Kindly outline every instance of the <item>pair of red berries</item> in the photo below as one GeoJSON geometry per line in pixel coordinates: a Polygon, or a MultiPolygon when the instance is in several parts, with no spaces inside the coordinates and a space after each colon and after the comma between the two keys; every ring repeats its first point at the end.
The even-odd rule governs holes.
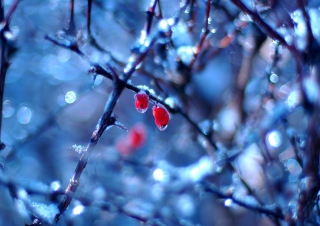
{"type": "MultiPolygon", "coordinates": [[[[162,104],[158,103],[157,103],[153,106],[152,111],[156,126],[158,127],[160,131],[164,131],[167,127],[170,119],[170,116],[168,111],[162,104]]],[[[145,113],[147,111],[149,104],[149,98],[145,91],[140,91],[134,96],[135,100],[135,106],[138,112],[143,113],[145,113]]]]}

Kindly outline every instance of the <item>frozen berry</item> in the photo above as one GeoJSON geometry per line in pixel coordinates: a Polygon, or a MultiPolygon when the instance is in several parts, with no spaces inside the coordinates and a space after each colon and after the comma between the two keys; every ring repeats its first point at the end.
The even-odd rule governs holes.
{"type": "Polygon", "coordinates": [[[147,111],[149,103],[149,99],[147,94],[143,91],[141,91],[136,94],[135,93],[134,99],[135,97],[135,106],[138,112],[143,113],[145,113],[147,111]]]}
{"type": "Polygon", "coordinates": [[[155,124],[156,124],[160,131],[164,131],[167,127],[169,122],[170,116],[168,111],[162,104],[156,103],[158,104],[155,104],[152,110],[153,110],[153,115],[155,120],[155,124]]]}

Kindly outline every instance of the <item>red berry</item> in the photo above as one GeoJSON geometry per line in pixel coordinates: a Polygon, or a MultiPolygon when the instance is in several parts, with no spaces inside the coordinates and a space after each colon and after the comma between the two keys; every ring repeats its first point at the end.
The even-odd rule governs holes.
{"type": "Polygon", "coordinates": [[[129,140],[129,144],[130,143],[132,148],[135,149],[140,148],[144,143],[146,139],[146,129],[144,125],[145,124],[139,123],[135,125],[130,129],[128,136],[129,140]]]}
{"type": "Polygon", "coordinates": [[[170,118],[169,112],[167,110],[164,106],[158,103],[156,104],[155,104],[152,110],[153,110],[153,115],[155,120],[155,124],[156,124],[160,131],[164,131],[167,128],[170,118]]]}
{"type": "Polygon", "coordinates": [[[143,123],[138,123],[132,127],[127,135],[119,138],[116,142],[116,149],[123,155],[130,155],[132,154],[138,149],[144,145],[146,138],[146,129],[143,123]]]}
{"type": "Polygon", "coordinates": [[[135,97],[135,106],[138,112],[143,113],[145,113],[147,111],[149,103],[149,99],[147,94],[143,91],[141,91],[136,94],[135,93],[134,99],[135,97]]]}

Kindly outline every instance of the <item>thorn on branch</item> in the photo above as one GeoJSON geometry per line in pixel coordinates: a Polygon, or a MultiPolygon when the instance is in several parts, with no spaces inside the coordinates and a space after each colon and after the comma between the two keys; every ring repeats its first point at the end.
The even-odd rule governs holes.
{"type": "Polygon", "coordinates": [[[112,127],[116,122],[117,117],[116,116],[113,112],[108,118],[106,114],[103,114],[103,115],[99,121],[96,127],[95,133],[94,131],[91,138],[91,142],[92,142],[96,143],[100,138],[103,132],[108,129],[112,127]]]}

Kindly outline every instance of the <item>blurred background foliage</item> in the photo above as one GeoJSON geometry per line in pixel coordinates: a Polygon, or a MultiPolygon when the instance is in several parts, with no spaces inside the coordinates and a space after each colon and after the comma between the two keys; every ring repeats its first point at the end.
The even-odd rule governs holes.
{"type": "MultiPolygon", "coordinates": [[[[80,185],[71,204],[57,225],[139,225],[143,222],[148,225],[286,225],[299,219],[299,197],[303,181],[303,165],[301,161],[305,156],[310,118],[303,103],[297,77],[297,63],[288,49],[256,25],[256,21],[243,13],[230,1],[212,0],[211,4],[209,30],[199,55],[191,68],[186,67],[190,62],[205,25],[205,11],[208,4],[204,1],[193,1],[174,27],[170,38],[151,47],[149,54],[130,79],[131,84],[142,86],[166,103],[179,106],[207,137],[215,141],[218,150],[209,143],[182,114],[172,114],[168,128],[162,132],[156,127],[151,111],[152,105],[145,114],[140,114],[134,107],[134,92],[125,88],[114,110],[117,118],[130,132],[114,126],[104,133],[81,178],[80,185]],[[137,128],[144,141],[135,148],[128,148],[126,142],[137,128]],[[213,195],[204,188],[203,181],[215,184],[225,196],[213,195]],[[261,214],[257,206],[267,207],[280,216],[261,214]],[[237,205],[238,199],[250,206],[237,205]]],[[[74,19],[70,19],[70,1],[52,0],[30,0],[20,2],[10,22],[10,32],[4,35],[8,41],[10,67],[7,72],[3,105],[2,141],[6,146],[0,153],[2,185],[8,179],[13,181],[15,193],[6,186],[1,186],[0,217],[1,225],[23,225],[32,223],[32,217],[42,220],[44,224],[51,224],[61,197],[48,195],[66,188],[82,152],[87,144],[102,113],[107,99],[113,88],[113,83],[108,79],[90,72],[93,63],[104,66],[109,62],[118,73],[123,69],[138,42],[145,24],[146,12],[150,4],[149,0],[92,1],[91,28],[93,39],[88,35],[87,20],[88,0],[74,0],[74,19]],[[63,43],[76,42],[85,57],[46,40],[45,35],[63,43]],[[47,195],[30,193],[29,188],[43,191],[47,195]]],[[[293,43],[297,51],[306,52],[306,58],[312,57],[307,50],[306,25],[299,3],[288,1],[271,1],[243,0],[244,4],[256,13],[289,43],[293,43]]],[[[320,12],[318,1],[309,1],[306,5],[315,44],[319,41],[320,35],[318,23],[320,12]]],[[[311,77],[305,81],[308,100],[318,100],[319,85],[312,80],[313,62],[309,70],[305,62],[303,71],[311,77]]],[[[160,0],[163,18],[169,18],[176,14],[184,1],[172,0],[160,0]]],[[[313,204],[305,224],[314,225],[319,219],[317,209],[313,204]]],[[[154,18],[151,32],[161,29],[158,18],[154,18]]],[[[14,1],[3,1],[6,13],[14,1]]]]}

